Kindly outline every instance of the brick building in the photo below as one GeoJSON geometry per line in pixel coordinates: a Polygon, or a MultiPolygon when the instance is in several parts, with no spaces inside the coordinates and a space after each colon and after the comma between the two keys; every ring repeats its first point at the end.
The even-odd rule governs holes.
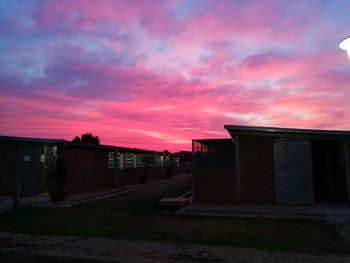
{"type": "Polygon", "coordinates": [[[335,131],[277,128],[226,125],[225,127],[231,136],[231,139],[193,140],[192,144],[193,160],[194,198],[195,202],[246,204],[275,204],[298,205],[312,205],[318,203],[331,203],[350,204],[350,131],[335,131]]]}
{"type": "Polygon", "coordinates": [[[85,192],[99,189],[116,187],[124,185],[131,185],[140,184],[173,176],[179,173],[179,160],[178,156],[165,152],[159,152],[141,149],[101,145],[68,142],[63,140],[31,138],[0,136],[0,195],[13,195],[16,183],[21,183],[21,194],[25,196],[33,196],[43,192],[47,192],[53,180],[54,175],[52,171],[56,164],[58,156],[64,159],[64,170],[66,181],[66,185],[68,194],[85,192]]]}

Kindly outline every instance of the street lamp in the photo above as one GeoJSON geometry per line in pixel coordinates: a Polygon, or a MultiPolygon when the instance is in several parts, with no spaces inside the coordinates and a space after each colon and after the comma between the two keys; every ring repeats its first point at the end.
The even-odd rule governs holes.
{"type": "Polygon", "coordinates": [[[350,60],[350,36],[347,37],[340,42],[339,47],[347,52],[347,53],[349,57],[350,60]]]}

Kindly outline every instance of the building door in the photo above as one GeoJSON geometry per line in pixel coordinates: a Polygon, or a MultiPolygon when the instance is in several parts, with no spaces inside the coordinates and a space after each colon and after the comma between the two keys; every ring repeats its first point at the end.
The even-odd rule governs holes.
{"type": "Polygon", "coordinates": [[[39,162],[39,147],[33,146],[19,146],[17,152],[17,160],[16,167],[17,165],[16,174],[16,182],[21,184],[21,195],[26,196],[38,195],[38,184],[39,162]]]}
{"type": "Polygon", "coordinates": [[[312,149],[313,169],[313,181],[315,202],[324,203],[347,203],[347,190],[346,167],[346,152],[343,142],[333,141],[313,141],[311,145],[312,149]]]}
{"type": "Polygon", "coordinates": [[[312,162],[311,153],[311,146],[309,141],[290,140],[288,141],[274,141],[275,180],[275,196],[277,204],[306,205],[310,205],[314,203],[313,192],[312,162]]]}

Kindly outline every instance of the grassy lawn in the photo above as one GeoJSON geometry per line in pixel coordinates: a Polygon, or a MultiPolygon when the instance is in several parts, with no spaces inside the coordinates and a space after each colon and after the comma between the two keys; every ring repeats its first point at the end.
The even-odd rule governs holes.
{"type": "Polygon", "coordinates": [[[67,209],[44,209],[25,207],[21,208],[15,212],[8,212],[0,215],[0,231],[15,232],[24,232],[38,234],[58,234],[96,236],[106,236],[114,238],[150,240],[191,243],[248,247],[269,250],[290,251],[323,254],[350,254],[350,244],[346,243],[327,223],[321,221],[294,219],[261,219],[253,218],[241,219],[205,217],[176,216],[157,205],[160,198],[178,195],[187,191],[191,188],[191,180],[174,182],[166,185],[162,185],[121,196],[82,205],[67,209]]]}
{"type": "Polygon", "coordinates": [[[98,263],[98,261],[87,260],[72,258],[61,257],[41,256],[31,255],[19,253],[11,252],[0,252],[0,262],[3,263],[36,263],[40,262],[51,263],[98,263]]]}

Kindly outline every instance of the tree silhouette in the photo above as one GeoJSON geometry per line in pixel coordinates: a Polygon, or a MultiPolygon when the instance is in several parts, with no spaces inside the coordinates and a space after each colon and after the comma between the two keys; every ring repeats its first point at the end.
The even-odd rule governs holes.
{"type": "Polygon", "coordinates": [[[100,144],[100,140],[98,136],[95,136],[91,133],[85,133],[80,136],[82,137],[76,136],[72,141],[72,142],[79,143],[83,143],[96,144],[100,144]]]}
{"type": "Polygon", "coordinates": [[[76,136],[72,141],[72,142],[77,143],[81,143],[81,140],[79,136],[76,136]]]}
{"type": "Polygon", "coordinates": [[[170,155],[170,152],[168,150],[164,150],[162,153],[166,155],[170,155]]]}

